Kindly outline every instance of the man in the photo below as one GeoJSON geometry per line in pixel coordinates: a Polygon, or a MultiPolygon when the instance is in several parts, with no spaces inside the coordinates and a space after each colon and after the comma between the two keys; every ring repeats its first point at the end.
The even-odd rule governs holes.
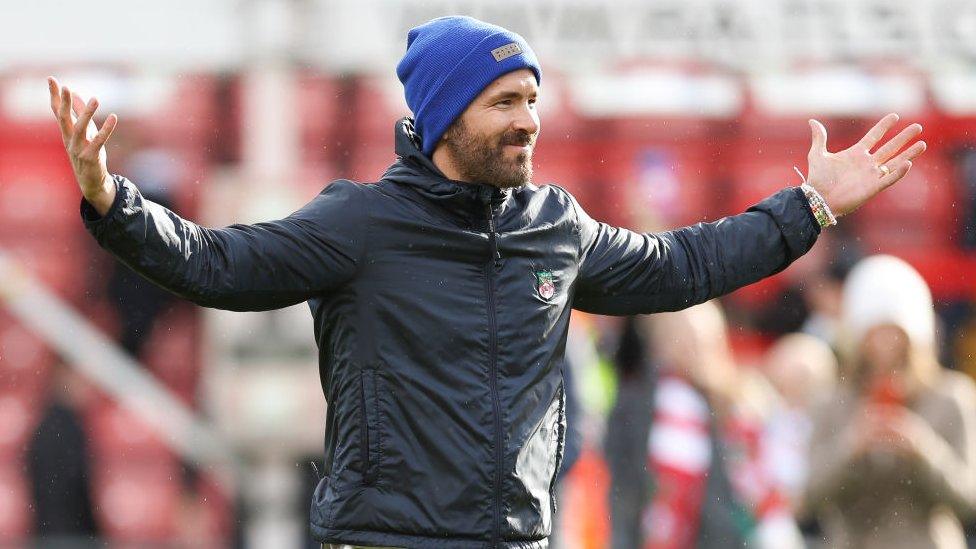
{"type": "Polygon", "coordinates": [[[311,530],[323,543],[430,548],[546,548],[553,513],[552,490],[564,440],[564,397],[559,369],[572,307],[601,314],[633,314],[686,308],[777,272],[808,250],[833,212],[842,215],[905,175],[925,143],[918,142],[898,154],[922,129],[912,125],[872,154],[868,152],[898,119],[889,114],[854,147],[836,154],[825,152],[826,130],[814,121],[808,189],[786,188],[739,216],[656,235],[642,235],[593,221],[561,187],[531,185],[532,151],[541,126],[535,108],[542,71],[529,45],[516,33],[466,17],[438,18],[411,30],[398,73],[414,116],[395,125],[398,160],[376,185],[336,181],[305,207],[283,220],[214,230],[198,226],[144,199],[130,180],[107,172],[104,145],[118,121],[110,114],[97,134],[90,122],[98,101],[86,103],[50,80],[51,100],[83,195],[82,214],[87,228],[104,247],[145,277],[198,304],[234,310],[266,310],[308,301],[314,318],[323,390],[329,404],[324,476],[311,506],[311,530]]]}

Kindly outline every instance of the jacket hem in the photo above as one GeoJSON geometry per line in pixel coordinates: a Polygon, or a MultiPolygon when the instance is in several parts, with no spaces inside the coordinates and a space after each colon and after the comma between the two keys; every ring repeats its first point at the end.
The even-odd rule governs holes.
{"type": "Polygon", "coordinates": [[[496,547],[500,549],[549,549],[548,538],[528,541],[502,541],[495,545],[487,540],[478,540],[467,538],[422,536],[396,533],[328,528],[311,523],[311,531],[316,541],[323,543],[358,545],[365,546],[394,547],[406,549],[492,549],[496,547]]]}

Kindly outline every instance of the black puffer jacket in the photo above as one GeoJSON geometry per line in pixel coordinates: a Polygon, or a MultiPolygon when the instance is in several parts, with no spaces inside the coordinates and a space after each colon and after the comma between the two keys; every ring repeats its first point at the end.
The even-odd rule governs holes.
{"type": "Polygon", "coordinates": [[[325,472],[311,506],[311,527],[316,537],[325,542],[424,548],[546,548],[554,507],[551,494],[563,443],[563,392],[558,362],[563,354],[571,308],[605,314],[629,314],[680,309],[725,293],[780,270],[811,247],[819,231],[803,196],[797,189],[785,189],[741,215],[657,235],[643,235],[595,222],[559,186],[530,186],[508,191],[446,180],[416,146],[408,120],[396,125],[397,161],[376,185],[335,182],[303,208],[284,220],[215,230],[201,227],[141,198],[133,184],[118,176],[119,196],[104,219],[83,203],[85,223],[101,245],[148,278],[200,305],[236,310],[266,310],[308,301],[313,312],[323,388],[328,402],[325,472]]]}

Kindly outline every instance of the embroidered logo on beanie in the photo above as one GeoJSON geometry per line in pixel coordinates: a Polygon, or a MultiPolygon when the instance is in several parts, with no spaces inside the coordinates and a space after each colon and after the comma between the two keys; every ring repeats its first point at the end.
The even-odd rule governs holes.
{"type": "Polygon", "coordinates": [[[523,52],[518,43],[513,42],[495,49],[491,52],[497,62],[501,62],[500,61],[523,52]]]}

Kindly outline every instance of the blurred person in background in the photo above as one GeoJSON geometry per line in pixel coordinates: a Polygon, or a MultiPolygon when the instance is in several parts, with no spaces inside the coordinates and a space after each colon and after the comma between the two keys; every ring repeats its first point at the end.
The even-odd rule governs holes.
{"type": "Polygon", "coordinates": [[[840,318],[841,289],[847,274],[861,256],[860,249],[853,236],[848,234],[846,225],[823,236],[821,243],[813,252],[804,256],[784,277],[786,284],[773,299],[767,300],[757,312],[756,327],[766,334],[777,337],[797,332],[807,333],[822,340],[832,347],[836,348],[836,333],[840,318]]]}
{"type": "Polygon", "coordinates": [[[976,386],[967,376],[941,367],[938,363],[935,318],[930,290],[922,278],[908,263],[891,256],[873,256],[862,261],[853,269],[844,285],[842,327],[843,371],[837,391],[817,414],[811,449],[811,467],[806,498],[809,507],[820,515],[830,546],[873,548],[965,548],[961,521],[971,517],[976,501],[976,386]]]}
{"type": "Polygon", "coordinates": [[[812,246],[820,231],[905,175],[925,148],[919,124],[910,125],[882,145],[883,136],[899,121],[896,114],[885,116],[854,147],[835,153],[827,152],[825,127],[812,119],[807,185],[782,190],[737,216],[659,234],[641,234],[593,221],[569,193],[554,185],[532,185],[532,151],[541,126],[536,107],[542,70],[526,40],[511,31],[467,17],[443,17],[410,30],[398,73],[413,115],[395,124],[397,161],[376,185],[358,185],[344,179],[331,185],[305,207],[284,220],[216,229],[203,228],[148,200],[128,178],[109,174],[104,146],[118,121],[110,114],[98,130],[92,120],[99,102],[85,101],[50,78],[50,101],[83,197],[82,218],[98,243],[152,281],[200,305],[236,310],[267,310],[308,302],[314,315],[323,387],[328,403],[325,473],[311,505],[311,528],[322,543],[378,546],[544,547],[551,530],[553,480],[563,456],[565,406],[560,367],[572,307],[600,314],[626,315],[681,309],[731,291],[783,269],[812,246]]]}
{"type": "Polygon", "coordinates": [[[750,546],[774,548],[803,547],[788,504],[762,459],[761,442],[774,393],[758,372],[737,368],[728,341],[725,317],[717,303],[712,301],[682,311],[655,315],[648,322],[661,365],[653,395],[654,405],[646,456],[653,494],[642,515],[644,549],[720,548],[750,546]]]}
{"type": "Polygon", "coordinates": [[[653,407],[653,393],[657,359],[649,337],[648,318],[632,316],[624,319],[613,363],[618,376],[617,391],[613,406],[606,421],[604,449],[611,479],[610,502],[611,548],[616,549],[630,549],[641,546],[640,515],[649,498],[647,459],[647,435],[650,430],[652,414],[647,413],[653,407]]]}
{"type": "MultiPolygon", "coordinates": [[[[831,245],[826,264],[811,273],[803,286],[801,294],[807,313],[802,324],[799,328],[800,332],[816,337],[836,351],[838,343],[837,338],[838,327],[841,317],[841,300],[843,283],[854,264],[862,257],[860,249],[851,236],[839,232],[840,236],[832,239],[831,245]]],[[[819,351],[815,351],[818,357],[821,356],[819,351]]]]}
{"type": "Polygon", "coordinates": [[[91,458],[87,442],[88,438],[82,411],[92,396],[92,390],[76,371],[60,360],[54,366],[47,403],[27,449],[27,470],[33,496],[34,531],[38,547],[46,549],[100,547],[98,540],[100,529],[96,519],[92,493],[91,458]]]}
{"type": "Polygon", "coordinates": [[[832,396],[835,388],[838,368],[836,356],[827,344],[814,336],[799,333],[783,336],[773,345],[765,356],[763,372],[778,395],[775,405],[767,420],[762,453],[764,463],[794,511],[801,512],[809,468],[810,443],[813,432],[813,415],[823,401],[832,396]]]}

